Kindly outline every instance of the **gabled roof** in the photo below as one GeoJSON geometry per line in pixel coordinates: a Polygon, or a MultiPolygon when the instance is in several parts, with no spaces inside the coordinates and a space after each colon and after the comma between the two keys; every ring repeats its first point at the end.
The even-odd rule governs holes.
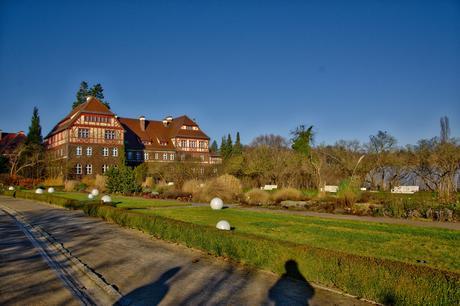
{"type": "Polygon", "coordinates": [[[173,119],[168,126],[165,126],[162,121],[150,120],[145,120],[145,130],[141,131],[140,121],[139,119],[127,118],[118,118],[126,132],[125,135],[125,141],[128,146],[132,148],[136,148],[140,149],[144,147],[147,147],[151,149],[166,150],[174,150],[175,148],[171,140],[172,138],[181,137],[204,139],[210,139],[205,133],[200,130],[184,130],[180,128],[184,125],[194,126],[199,127],[196,123],[186,116],[185,115],[173,119]],[[161,141],[166,145],[160,145],[161,141]]]}
{"type": "Polygon", "coordinates": [[[25,133],[21,131],[17,133],[3,133],[3,131],[1,135],[0,146],[0,154],[8,154],[13,152],[16,148],[27,140],[27,136],[24,134],[25,133]]]}
{"type": "Polygon", "coordinates": [[[79,115],[83,113],[88,114],[101,114],[114,116],[114,112],[111,112],[109,108],[97,99],[93,97],[88,97],[86,102],[77,106],[63,119],[57,124],[54,127],[50,132],[44,139],[48,138],[54,134],[66,129],[72,125],[80,116],[79,115]]]}

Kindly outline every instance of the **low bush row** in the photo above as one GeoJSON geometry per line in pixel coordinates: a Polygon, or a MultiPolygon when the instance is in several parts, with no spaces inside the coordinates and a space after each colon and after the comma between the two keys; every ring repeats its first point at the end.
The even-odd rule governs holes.
{"type": "MultiPolygon", "coordinates": [[[[305,245],[275,240],[236,232],[223,232],[210,227],[183,222],[159,216],[138,214],[114,207],[85,202],[80,202],[46,194],[40,195],[18,191],[15,196],[42,201],[73,209],[82,209],[86,214],[116,223],[123,226],[143,231],[161,239],[184,244],[188,246],[206,251],[213,255],[229,257],[240,262],[281,274],[285,272],[284,265],[288,260],[295,260],[298,264],[300,272],[310,281],[342,290],[351,294],[387,304],[410,305],[458,305],[460,301],[460,274],[396,261],[372,258],[312,247],[305,245]]],[[[11,191],[4,194],[11,195],[11,191]]]]}

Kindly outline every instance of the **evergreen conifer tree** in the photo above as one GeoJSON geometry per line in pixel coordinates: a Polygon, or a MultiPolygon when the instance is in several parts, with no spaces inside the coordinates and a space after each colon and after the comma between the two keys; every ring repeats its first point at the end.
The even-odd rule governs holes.
{"type": "Polygon", "coordinates": [[[76,94],[76,99],[73,103],[72,108],[74,108],[81,104],[83,104],[86,100],[87,96],[89,96],[88,84],[86,81],[82,81],[80,85],[80,87],[76,94]]]}
{"type": "Polygon", "coordinates": [[[214,140],[211,145],[210,150],[211,152],[216,153],[218,152],[218,145],[216,141],[214,140]]]}
{"type": "Polygon", "coordinates": [[[242,146],[240,138],[240,134],[241,133],[237,132],[236,136],[235,145],[234,143],[232,153],[235,155],[241,155],[242,153],[242,146]]]}
{"type": "Polygon", "coordinates": [[[222,157],[223,158],[228,154],[227,143],[225,136],[223,136],[221,141],[220,150],[220,154],[222,157]]]}
{"type": "Polygon", "coordinates": [[[41,145],[43,141],[42,132],[41,130],[40,119],[38,112],[38,108],[34,107],[30,125],[27,137],[28,137],[27,142],[29,144],[36,144],[41,145]]]}
{"type": "Polygon", "coordinates": [[[76,101],[73,102],[72,108],[74,108],[81,104],[85,103],[88,96],[92,96],[96,98],[109,108],[110,108],[110,106],[108,102],[104,100],[105,98],[103,92],[104,90],[101,84],[99,83],[96,84],[90,88],[88,88],[88,84],[86,81],[82,81],[80,85],[80,87],[76,95],[76,101]]]}

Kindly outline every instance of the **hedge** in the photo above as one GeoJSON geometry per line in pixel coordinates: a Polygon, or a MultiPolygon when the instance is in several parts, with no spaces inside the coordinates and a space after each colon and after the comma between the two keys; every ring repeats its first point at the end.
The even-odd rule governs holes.
{"type": "MultiPolygon", "coordinates": [[[[160,216],[139,214],[123,209],[91,202],[81,202],[47,194],[36,194],[17,191],[16,196],[45,202],[62,206],[71,209],[80,209],[90,216],[99,217],[123,226],[143,231],[161,239],[179,243],[208,252],[213,255],[228,257],[239,262],[280,274],[284,273],[284,263],[289,260],[297,261],[301,274],[309,281],[329,287],[339,289],[347,293],[386,304],[409,305],[460,305],[460,274],[453,272],[391,260],[355,255],[337,251],[266,238],[254,235],[235,232],[224,232],[211,227],[184,222],[160,216]]],[[[12,192],[5,192],[7,196],[12,192]]]]}

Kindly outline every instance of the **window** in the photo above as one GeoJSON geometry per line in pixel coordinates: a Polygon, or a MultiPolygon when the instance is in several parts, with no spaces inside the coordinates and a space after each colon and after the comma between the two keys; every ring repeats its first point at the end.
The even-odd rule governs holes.
{"type": "Polygon", "coordinates": [[[92,147],[87,147],[86,150],[86,155],[88,156],[92,156],[92,147]]]}
{"type": "Polygon", "coordinates": [[[203,163],[205,159],[205,156],[204,155],[200,155],[200,158],[203,163]]]}
{"type": "Polygon", "coordinates": [[[104,134],[105,139],[110,140],[115,139],[115,131],[113,130],[105,130],[105,136],[104,134]]]}
{"type": "Polygon", "coordinates": [[[149,154],[150,153],[146,152],[144,154],[144,160],[148,160],[149,158],[149,154]]]}
{"type": "Polygon", "coordinates": [[[163,153],[163,160],[167,160],[168,158],[168,154],[167,153],[163,153]]]}
{"type": "Polygon", "coordinates": [[[156,154],[154,155],[156,160],[160,159],[159,158],[159,154],[158,153],[154,153],[156,154]]]}
{"type": "Polygon", "coordinates": [[[105,164],[102,166],[102,173],[105,173],[109,168],[109,166],[105,164]]]}
{"type": "Polygon", "coordinates": [[[109,156],[109,148],[103,148],[103,156],[109,156]]]}
{"type": "Polygon", "coordinates": [[[203,141],[199,141],[199,148],[204,149],[205,147],[205,142],[203,141]]]}
{"type": "Polygon", "coordinates": [[[185,140],[181,140],[180,142],[180,146],[184,148],[187,147],[187,141],[185,140]]]}
{"type": "Polygon", "coordinates": [[[86,174],[90,175],[91,173],[92,175],[92,166],[93,165],[90,164],[86,165],[86,174]]]}
{"type": "Polygon", "coordinates": [[[133,158],[133,152],[129,151],[127,153],[127,158],[128,160],[132,160],[133,158]]]}
{"type": "Polygon", "coordinates": [[[89,138],[89,129],[85,128],[79,128],[78,131],[78,137],[81,138],[89,138]]]}
{"type": "Polygon", "coordinates": [[[76,148],[76,154],[77,156],[81,156],[82,154],[82,148],[83,147],[79,146],[76,148]]]}
{"type": "Polygon", "coordinates": [[[189,144],[191,148],[196,148],[196,141],[192,140],[194,141],[189,141],[189,144]]]}
{"type": "Polygon", "coordinates": [[[118,148],[113,148],[112,151],[112,156],[117,157],[118,155],[118,148]]]}
{"type": "Polygon", "coordinates": [[[137,152],[136,153],[136,158],[137,160],[141,160],[141,152],[139,151],[137,152]]]}
{"type": "Polygon", "coordinates": [[[170,160],[174,160],[174,154],[171,153],[169,156],[170,158],[170,160]]]}
{"type": "Polygon", "coordinates": [[[81,164],[77,164],[76,167],[76,174],[82,174],[82,165],[81,164]]]}

